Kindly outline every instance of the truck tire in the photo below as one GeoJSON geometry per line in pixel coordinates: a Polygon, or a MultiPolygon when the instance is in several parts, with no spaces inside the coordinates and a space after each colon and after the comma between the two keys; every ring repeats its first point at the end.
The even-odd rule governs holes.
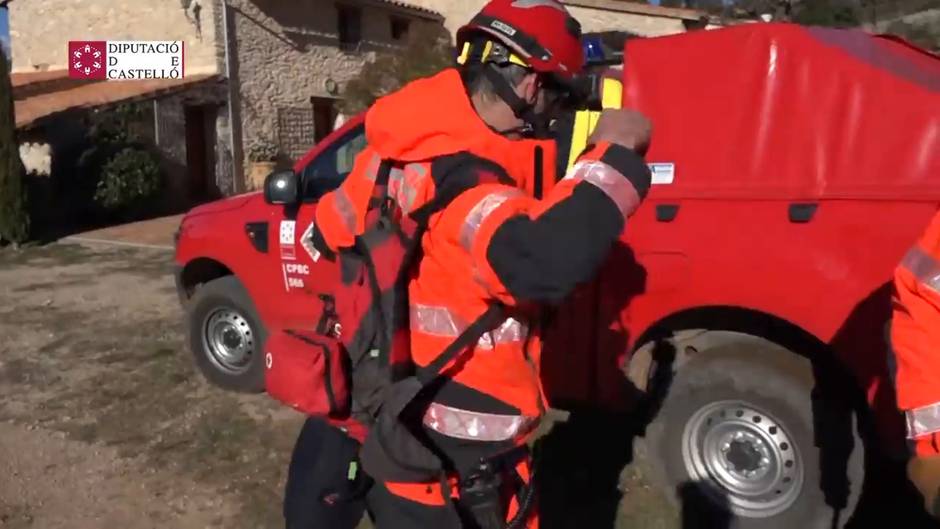
{"type": "Polygon", "coordinates": [[[691,520],[695,526],[735,529],[829,529],[842,526],[851,516],[861,492],[865,470],[864,447],[857,433],[855,418],[850,406],[813,397],[823,392],[815,382],[810,360],[757,342],[733,344],[700,352],[679,369],[659,412],[647,430],[645,447],[656,479],[665,489],[668,496],[679,504],[684,520],[691,520]]]}
{"type": "Polygon", "coordinates": [[[235,276],[225,276],[208,282],[197,288],[187,307],[187,318],[188,340],[197,366],[209,382],[224,389],[248,393],[257,393],[264,390],[264,361],[261,349],[266,337],[266,331],[246,290],[235,276]]]}

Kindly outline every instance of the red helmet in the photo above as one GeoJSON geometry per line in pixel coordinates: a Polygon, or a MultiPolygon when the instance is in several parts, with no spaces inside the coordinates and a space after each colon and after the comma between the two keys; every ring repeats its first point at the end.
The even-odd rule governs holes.
{"type": "Polygon", "coordinates": [[[569,81],[580,72],[584,64],[584,54],[581,43],[581,27],[577,20],[572,17],[561,3],[555,0],[490,0],[468,24],[460,28],[457,33],[458,49],[463,42],[467,42],[473,32],[484,32],[503,43],[524,60],[536,72],[554,74],[564,81],[569,81]]]}

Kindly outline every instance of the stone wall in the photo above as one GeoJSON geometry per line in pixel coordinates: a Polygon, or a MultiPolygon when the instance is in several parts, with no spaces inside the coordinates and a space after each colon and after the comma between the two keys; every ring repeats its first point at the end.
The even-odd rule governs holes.
{"type": "Polygon", "coordinates": [[[376,51],[390,49],[394,44],[391,33],[391,16],[406,18],[413,24],[434,23],[423,18],[416,18],[402,11],[362,5],[362,43],[357,49],[345,51],[339,48],[338,11],[335,2],[328,0],[307,0],[303,2],[276,0],[229,0],[233,23],[229,28],[229,36],[236,50],[231,76],[238,88],[236,99],[236,115],[240,117],[242,146],[246,149],[259,140],[279,143],[278,112],[312,119],[311,97],[340,98],[346,83],[357,75],[365,63],[373,58],[376,51]],[[336,85],[332,91],[327,87],[336,85]]]}
{"type": "Polygon", "coordinates": [[[185,45],[186,74],[218,73],[218,54],[216,34],[216,13],[219,9],[218,0],[149,0],[143,1],[109,0],[27,0],[9,2],[11,45],[13,52],[13,72],[28,72],[67,69],[67,41],[72,40],[183,40],[185,45]]]}

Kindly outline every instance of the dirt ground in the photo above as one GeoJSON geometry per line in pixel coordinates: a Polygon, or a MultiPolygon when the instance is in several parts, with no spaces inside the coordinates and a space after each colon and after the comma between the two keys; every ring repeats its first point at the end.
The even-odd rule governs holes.
{"type": "Polygon", "coordinates": [[[15,528],[136,528],[283,527],[279,513],[280,488],[292,444],[302,418],[261,395],[233,395],[208,386],[195,370],[183,341],[182,315],[172,282],[170,252],[121,248],[55,245],[18,251],[0,250],[0,415],[0,526],[15,528]]]}
{"type": "MultiPolygon", "coordinates": [[[[57,244],[20,250],[0,248],[0,527],[15,529],[170,528],[283,528],[280,509],[286,465],[303,417],[262,395],[237,395],[209,386],[196,371],[184,342],[182,316],[171,277],[171,255],[168,251],[95,245],[57,244]]],[[[625,494],[622,502],[613,488],[618,528],[673,529],[679,525],[678,514],[643,479],[642,465],[633,465],[615,477],[625,494]]],[[[565,508],[575,528],[585,519],[575,510],[565,508]]]]}

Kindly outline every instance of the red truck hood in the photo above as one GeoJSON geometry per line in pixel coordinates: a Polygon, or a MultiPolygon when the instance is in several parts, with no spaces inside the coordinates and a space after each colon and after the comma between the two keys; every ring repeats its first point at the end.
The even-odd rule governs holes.
{"type": "Polygon", "coordinates": [[[261,192],[254,192],[235,196],[198,206],[189,211],[186,216],[190,218],[192,217],[218,213],[240,209],[252,201],[261,198],[261,192]]]}

